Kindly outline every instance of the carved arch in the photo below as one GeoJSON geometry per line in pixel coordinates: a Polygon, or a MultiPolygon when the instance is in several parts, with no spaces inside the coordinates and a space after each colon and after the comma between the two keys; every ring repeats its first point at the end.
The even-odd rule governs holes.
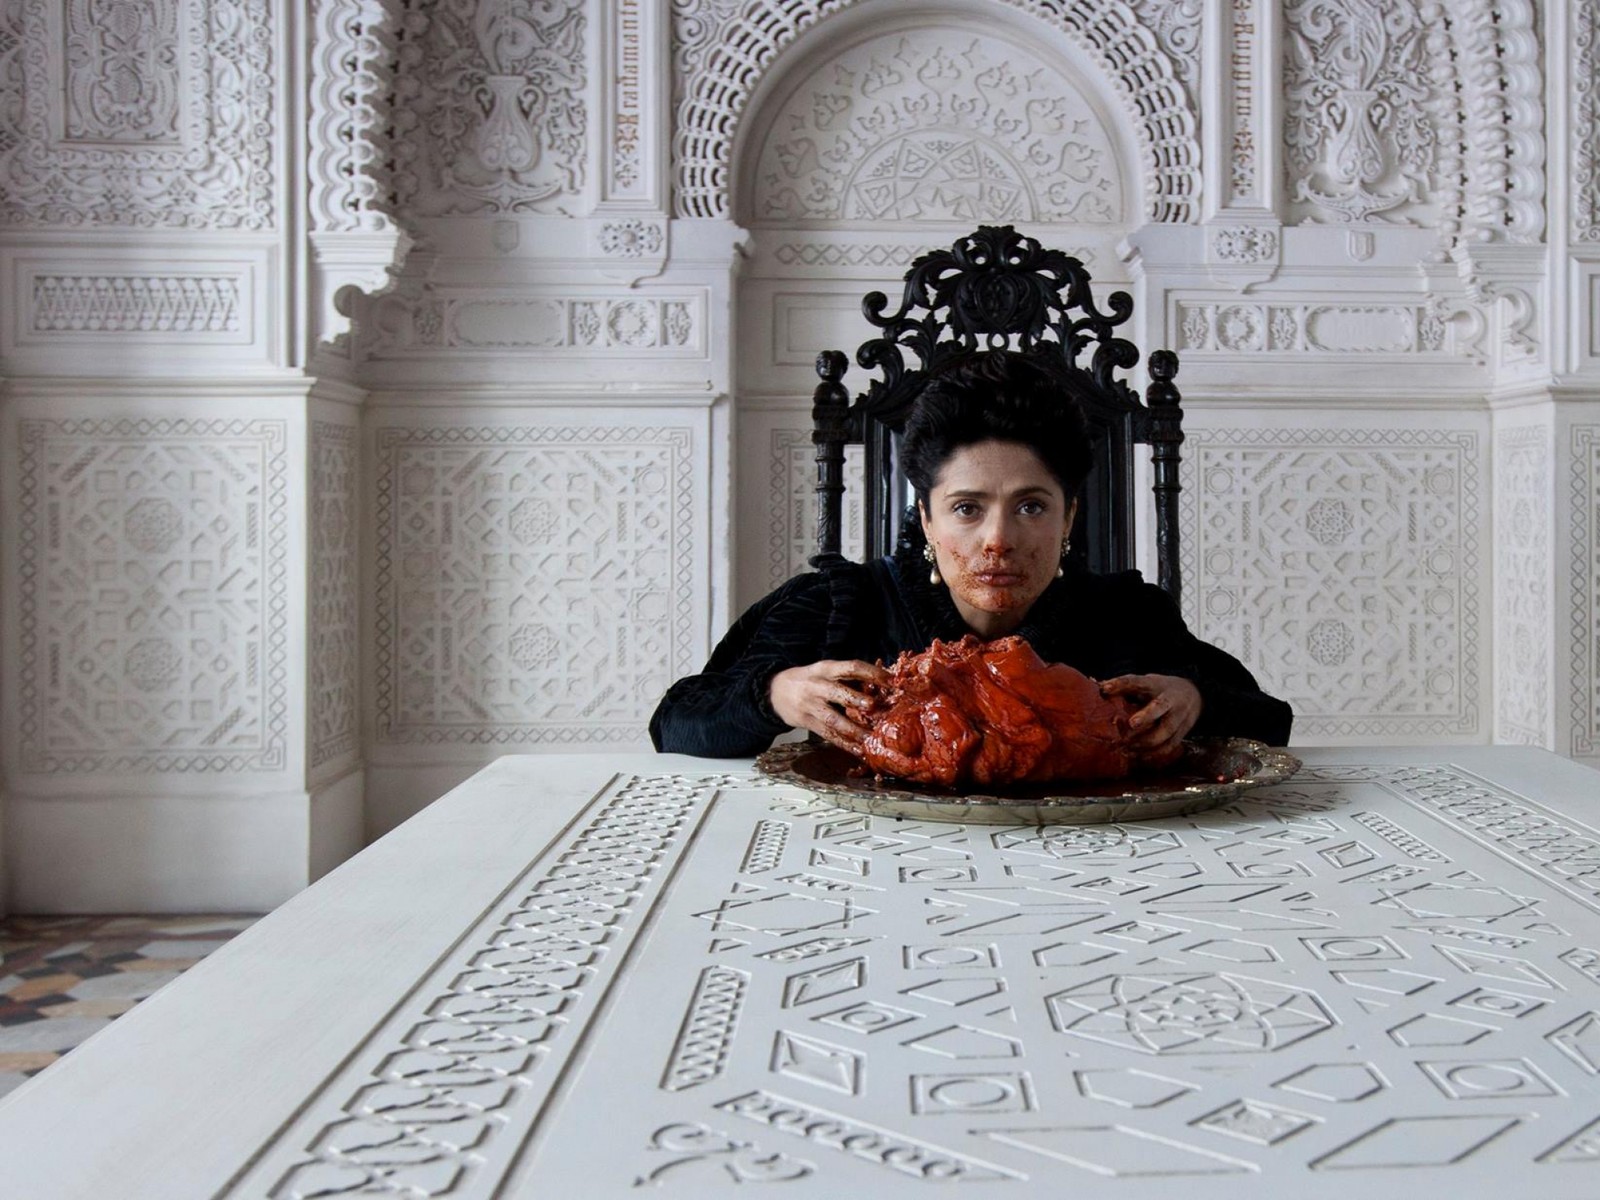
{"type": "Polygon", "coordinates": [[[1530,0],[1467,0],[1451,7],[1445,26],[1449,45],[1437,47],[1435,55],[1453,60],[1460,91],[1459,128],[1452,132],[1461,154],[1460,175],[1465,185],[1459,195],[1449,196],[1442,231],[1448,241],[1538,243],[1545,231],[1545,169],[1543,79],[1536,5],[1530,0]]]}
{"type": "MultiPolygon", "coordinates": [[[[674,139],[674,211],[676,216],[726,218],[731,212],[732,150],[738,125],[757,85],[780,52],[804,32],[861,0],[767,0],[721,16],[695,13],[680,0],[674,7],[674,41],[680,46],[677,117],[674,139]]],[[[1185,223],[1197,220],[1201,173],[1195,114],[1173,63],[1152,32],[1137,22],[1130,8],[1116,0],[992,0],[1031,15],[1066,36],[1103,69],[1130,120],[1140,152],[1145,215],[1155,222],[1185,223]]]]}
{"type": "Polygon", "coordinates": [[[384,232],[393,229],[389,200],[390,188],[386,167],[393,70],[398,53],[396,33],[401,0],[317,0],[313,6],[308,108],[307,181],[311,232],[384,232]]]}

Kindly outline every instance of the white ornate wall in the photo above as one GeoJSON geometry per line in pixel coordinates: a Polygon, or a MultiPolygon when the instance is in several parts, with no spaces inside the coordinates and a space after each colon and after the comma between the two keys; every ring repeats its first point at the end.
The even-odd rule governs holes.
{"type": "Polygon", "coordinates": [[[803,566],[811,535],[809,412],[815,352],[861,342],[860,297],[978,222],[1015,222],[1136,295],[1139,344],[1178,350],[1187,425],[1182,513],[1187,617],[1296,705],[1300,741],[1524,742],[1600,762],[1600,200],[1594,149],[1599,5],[1503,0],[975,0],[963,6],[895,0],[516,0],[446,5],[423,0],[93,0],[0,0],[0,760],[6,900],[17,909],[259,907],[276,902],[500,752],[643,745],[644,723],[664,683],[699,664],[736,610],[803,566]]]}

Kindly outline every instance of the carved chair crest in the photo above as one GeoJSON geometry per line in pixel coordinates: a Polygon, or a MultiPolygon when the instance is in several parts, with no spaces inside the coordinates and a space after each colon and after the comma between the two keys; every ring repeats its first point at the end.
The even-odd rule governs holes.
{"type": "Polygon", "coordinates": [[[1134,566],[1134,444],[1151,445],[1159,586],[1179,598],[1177,519],[1179,447],[1183,438],[1176,354],[1160,349],[1148,358],[1149,386],[1144,399],[1116,374],[1138,364],[1139,350],[1113,331],[1131,317],[1133,301],[1125,291],[1111,292],[1102,312],[1092,295],[1089,274],[1079,260],[1018,233],[1012,226],[985,226],[944,248],[920,255],[906,272],[900,307],[888,315],[884,292],[864,296],[862,313],[881,333],[861,344],[855,357],[860,367],[882,371],[853,402],[843,382],[848,360],[841,351],[824,351],[816,361],[820,383],[814,393],[813,434],[818,472],[818,552],[812,561],[816,566],[840,554],[844,447],[853,443],[864,446],[866,557],[878,557],[892,549],[906,491],[894,443],[927,379],[980,350],[1009,348],[1030,356],[1061,379],[1063,391],[1080,403],[1095,446],[1095,464],[1080,496],[1071,554],[1098,572],[1134,566]]]}

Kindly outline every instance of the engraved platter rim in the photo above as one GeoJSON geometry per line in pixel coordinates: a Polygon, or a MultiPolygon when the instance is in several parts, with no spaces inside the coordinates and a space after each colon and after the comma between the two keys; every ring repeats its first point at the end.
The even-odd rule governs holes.
{"type": "Polygon", "coordinates": [[[1035,784],[1030,794],[949,793],[901,780],[864,777],[844,783],[844,772],[860,762],[838,747],[806,741],[779,745],[756,757],[756,770],[774,780],[799,786],[842,808],[883,816],[958,823],[1038,825],[1115,823],[1194,814],[1224,805],[1249,792],[1285,781],[1302,768],[1302,761],[1287,749],[1244,738],[1188,739],[1180,776],[1166,773],[1115,781],[1062,781],[1062,789],[1083,788],[1056,792],[1035,784]],[[1207,777],[1182,783],[1189,776],[1207,777]]]}

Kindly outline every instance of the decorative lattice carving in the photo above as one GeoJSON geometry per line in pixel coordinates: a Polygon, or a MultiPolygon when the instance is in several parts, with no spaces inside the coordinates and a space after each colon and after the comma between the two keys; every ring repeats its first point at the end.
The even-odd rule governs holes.
{"type": "Polygon", "coordinates": [[[262,230],[274,227],[275,69],[276,20],[269,0],[186,0],[140,5],[93,0],[61,6],[48,0],[13,0],[0,17],[0,224],[60,226],[126,226],[262,230]]]}
{"type": "Polygon", "coordinates": [[[470,0],[465,4],[443,6],[420,0],[404,0],[403,33],[395,79],[393,182],[398,206],[419,216],[542,210],[582,188],[585,173],[587,60],[585,5],[579,0],[470,0]]]}
{"type": "Polygon", "coordinates": [[[1406,303],[1358,304],[1182,301],[1177,306],[1178,349],[1185,355],[1238,355],[1376,354],[1430,357],[1459,356],[1471,347],[1458,345],[1458,330],[1442,317],[1435,304],[1425,299],[1406,303]]]}
{"type": "Polygon", "coordinates": [[[1551,624],[1551,555],[1548,488],[1551,474],[1551,431],[1539,426],[1498,431],[1494,437],[1496,665],[1495,690],[1495,740],[1545,746],[1550,727],[1551,649],[1554,635],[1551,624]]]}
{"type": "Polygon", "coordinates": [[[1185,445],[1186,481],[1181,495],[1183,571],[1189,586],[1188,618],[1198,634],[1240,656],[1269,690],[1295,706],[1297,737],[1424,736],[1477,733],[1480,713],[1478,541],[1482,527],[1476,434],[1452,431],[1243,429],[1191,432],[1185,445]]]}
{"type": "Polygon", "coordinates": [[[313,767],[353,750],[357,744],[359,715],[359,626],[358,527],[361,513],[358,486],[356,431],[355,426],[316,420],[311,429],[311,470],[309,672],[309,765],[313,767]]]}
{"type": "Polygon", "coordinates": [[[1570,665],[1572,684],[1571,753],[1585,755],[1600,753],[1600,425],[1574,425],[1571,435],[1571,538],[1572,588],[1570,614],[1570,665]]]}
{"type": "MultiPolygon", "coordinates": [[[[729,167],[734,133],[754,87],[782,49],[825,18],[850,6],[854,0],[780,0],[758,8],[719,0],[676,0],[673,10],[676,84],[674,162],[676,215],[691,217],[721,217],[729,214],[729,167]]],[[[1156,34],[1140,23],[1131,9],[1116,0],[1005,0],[1070,39],[1099,64],[1129,114],[1139,143],[1146,214],[1155,221],[1183,222],[1193,219],[1199,190],[1199,154],[1193,110],[1178,73],[1156,34]]],[[[1187,28],[1181,20],[1172,29],[1187,28]]]]}
{"type": "Polygon", "coordinates": [[[30,326],[35,333],[157,333],[202,334],[239,333],[243,329],[241,277],[234,275],[168,274],[128,276],[40,274],[32,276],[30,326]]]}
{"type": "Polygon", "coordinates": [[[440,351],[502,353],[513,349],[568,353],[676,351],[698,348],[704,337],[703,302],[697,297],[532,296],[516,299],[467,296],[438,297],[429,290],[418,288],[381,296],[371,306],[370,319],[361,326],[360,350],[365,357],[383,359],[440,351]]]}
{"type": "Polygon", "coordinates": [[[20,422],[19,520],[19,765],[22,770],[60,773],[279,770],[286,764],[288,709],[286,655],[288,643],[287,474],[284,422],[264,420],[27,420],[20,422]]]}
{"type": "Polygon", "coordinates": [[[695,547],[698,543],[689,432],[672,428],[381,428],[376,438],[375,707],[380,742],[496,745],[635,741],[650,710],[671,679],[693,669],[695,547]]]}
{"type": "Polygon", "coordinates": [[[1072,82],[1027,48],[998,38],[964,34],[954,43],[948,30],[931,29],[895,32],[852,44],[796,84],[786,105],[774,114],[764,141],[755,152],[755,179],[748,210],[751,219],[789,223],[808,220],[1102,223],[1123,220],[1125,206],[1112,139],[1093,117],[1094,109],[1072,82]]]}

